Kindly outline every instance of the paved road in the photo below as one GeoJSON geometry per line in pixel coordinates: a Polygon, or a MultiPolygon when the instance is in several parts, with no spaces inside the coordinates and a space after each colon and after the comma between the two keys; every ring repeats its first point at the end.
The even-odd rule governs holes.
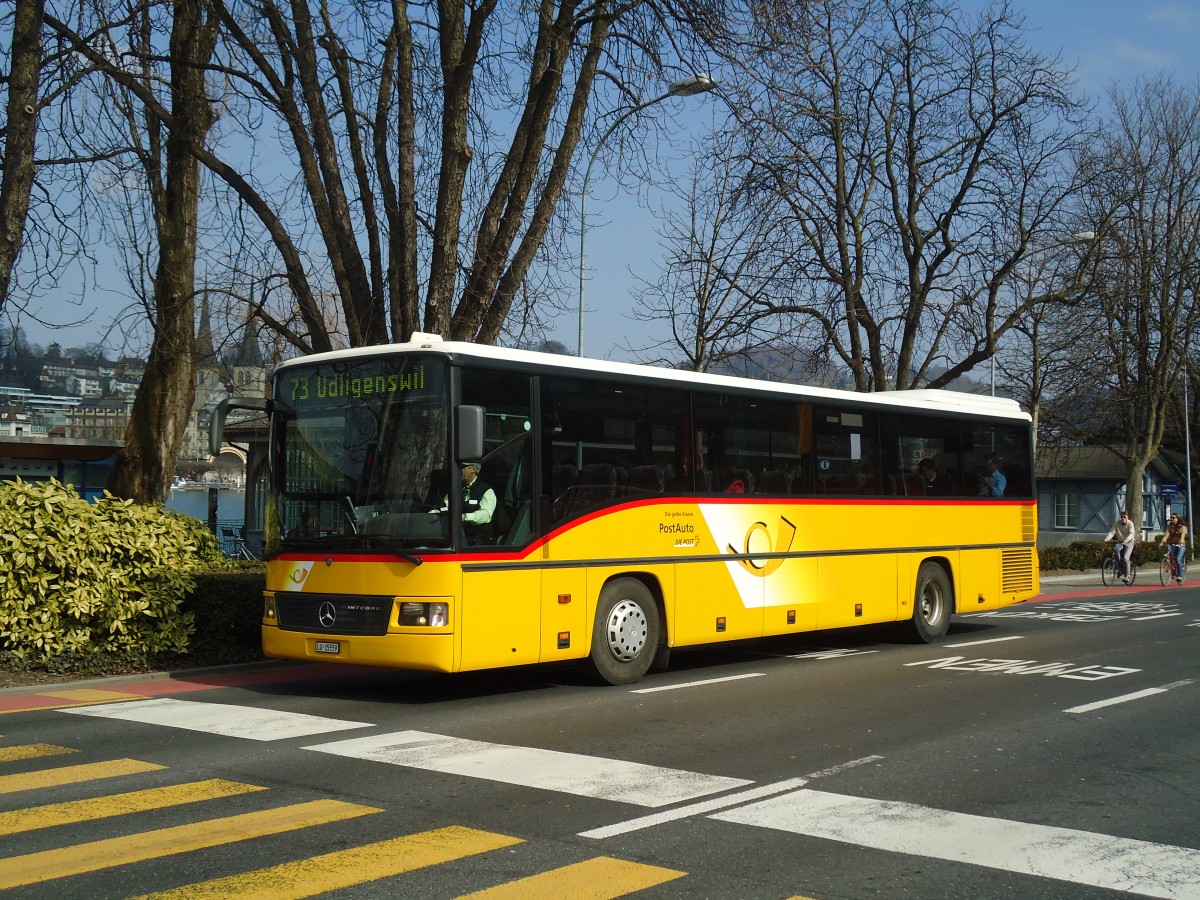
{"type": "Polygon", "coordinates": [[[292,665],[245,671],[85,683],[0,695],[0,887],[19,897],[116,898],[175,891],[177,896],[303,896],[334,889],[337,896],[738,898],[951,897],[1093,898],[1129,895],[1200,898],[1200,677],[1200,589],[1149,585],[1105,590],[1095,576],[1048,580],[1038,602],[962,618],[936,647],[903,643],[888,629],[859,629],[676,653],[670,669],[630,688],[592,688],[575,668],[517,670],[450,677],[292,665]]]}

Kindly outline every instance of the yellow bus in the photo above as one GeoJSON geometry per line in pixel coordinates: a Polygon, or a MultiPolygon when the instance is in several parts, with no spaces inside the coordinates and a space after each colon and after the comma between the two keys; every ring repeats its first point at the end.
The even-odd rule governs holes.
{"type": "MultiPolygon", "coordinates": [[[[274,374],[271,399],[252,404],[269,412],[270,444],[263,555],[268,564],[261,638],[267,657],[450,672],[585,659],[602,682],[625,685],[666,664],[672,648],[873,623],[903,622],[920,641],[942,639],[953,614],[1000,608],[1037,594],[1036,509],[1029,418],[1012,400],[937,390],[864,394],[445,341],[419,332],[407,343],[324,353],[282,363],[274,374]]],[[[220,409],[210,437],[219,447],[224,409],[220,409]]]]}

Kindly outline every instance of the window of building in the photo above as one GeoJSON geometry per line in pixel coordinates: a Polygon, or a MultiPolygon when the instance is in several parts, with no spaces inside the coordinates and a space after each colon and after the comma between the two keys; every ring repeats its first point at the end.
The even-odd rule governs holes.
{"type": "Polygon", "coordinates": [[[1079,495],[1072,493],[1055,493],[1055,528],[1077,528],[1079,516],[1079,495]]]}

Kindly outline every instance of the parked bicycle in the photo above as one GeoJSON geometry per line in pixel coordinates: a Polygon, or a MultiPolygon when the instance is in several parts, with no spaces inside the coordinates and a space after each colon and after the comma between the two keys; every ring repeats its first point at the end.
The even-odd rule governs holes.
{"type": "Polygon", "coordinates": [[[1177,579],[1181,584],[1186,574],[1186,561],[1177,566],[1175,556],[1167,550],[1163,557],[1159,569],[1160,582],[1164,587],[1177,579]]]}
{"type": "MultiPolygon", "coordinates": [[[[1121,581],[1121,574],[1122,568],[1120,554],[1121,542],[1114,542],[1112,552],[1103,561],[1101,569],[1102,581],[1105,586],[1112,586],[1121,581]]],[[[1137,571],[1136,561],[1131,553],[1128,562],[1129,574],[1125,584],[1132,585],[1136,579],[1137,571]]]]}

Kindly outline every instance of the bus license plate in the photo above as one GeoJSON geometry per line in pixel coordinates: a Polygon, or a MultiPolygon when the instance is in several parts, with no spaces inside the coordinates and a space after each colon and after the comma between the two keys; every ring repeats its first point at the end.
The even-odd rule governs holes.
{"type": "Polygon", "coordinates": [[[315,651],[319,653],[330,653],[335,654],[339,652],[340,646],[338,642],[322,641],[315,641],[315,651]]]}

